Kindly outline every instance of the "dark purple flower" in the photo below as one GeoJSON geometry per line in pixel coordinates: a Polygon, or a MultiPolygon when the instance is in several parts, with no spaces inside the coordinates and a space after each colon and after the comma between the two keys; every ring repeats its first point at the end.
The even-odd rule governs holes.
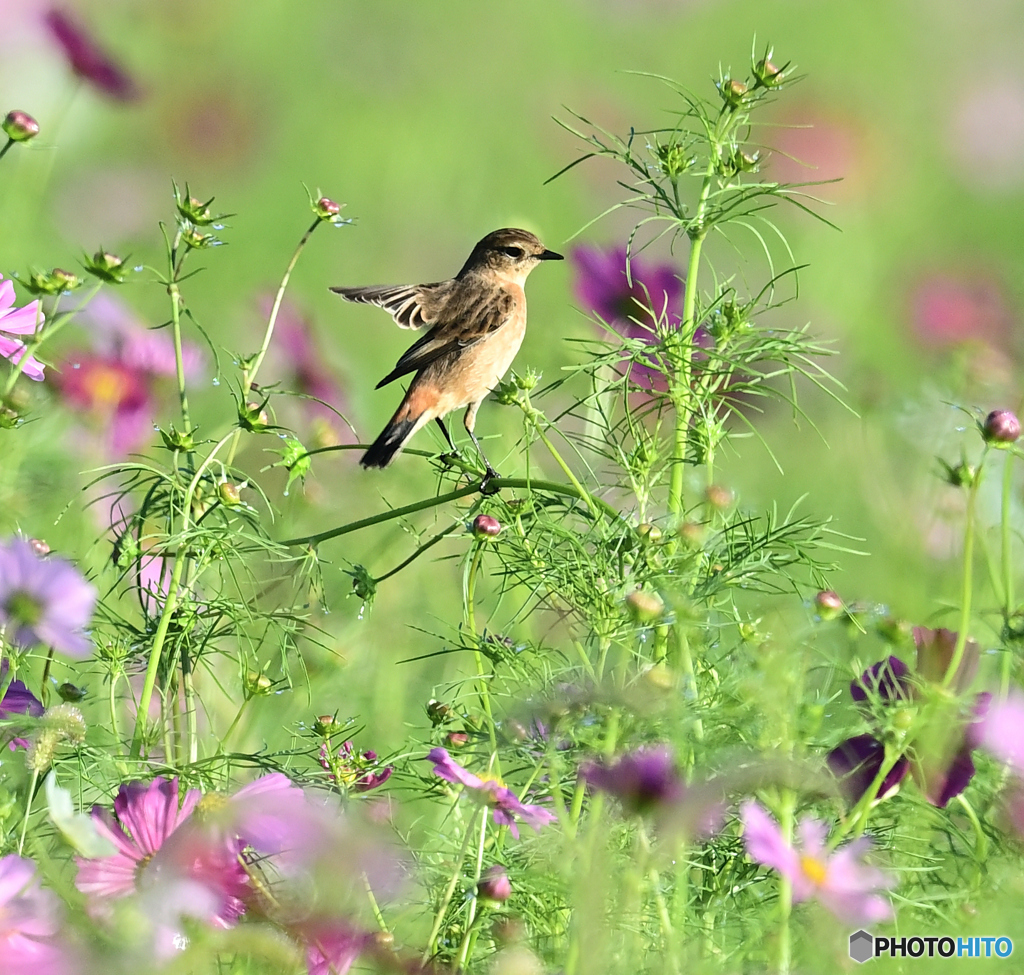
{"type": "Polygon", "coordinates": [[[866,839],[856,840],[830,853],[825,845],[826,825],[805,817],[797,827],[799,849],[790,845],[768,813],[755,802],[747,801],[741,808],[745,844],[749,857],[775,870],[791,883],[794,903],[814,897],[841,921],[848,924],[865,924],[887,920],[892,917],[891,904],[876,892],[894,885],[894,880],[882,872],[863,863],[861,859],[871,843],[866,839]]]}
{"type": "MultiPolygon", "coordinates": [[[[944,628],[932,629],[918,626],[913,628],[913,637],[917,651],[916,672],[923,680],[936,684],[942,684],[952,662],[959,633],[944,628]]],[[[973,681],[980,661],[980,647],[975,641],[967,639],[962,656],[951,686],[952,690],[957,693],[965,692],[973,681]]]]}
{"type": "Polygon", "coordinates": [[[875,664],[850,684],[850,694],[856,702],[876,701],[887,705],[910,701],[912,685],[909,676],[909,668],[898,657],[892,656],[875,664]]]}
{"type": "Polygon", "coordinates": [[[670,751],[666,745],[639,749],[623,756],[610,765],[592,762],[581,765],[580,774],[592,786],[616,796],[628,812],[644,813],[665,805],[680,801],[685,793],[685,786],[677,771],[670,751]]]}
{"type": "MultiPolygon", "coordinates": [[[[13,680],[8,687],[0,704],[0,720],[8,719],[11,714],[24,714],[33,717],[41,717],[44,712],[44,708],[41,702],[30,692],[22,681],[13,680]]],[[[14,738],[8,745],[13,752],[17,747],[28,748],[28,743],[24,738],[14,738]]],[[[0,665],[0,685],[7,676],[9,665],[8,660],[4,660],[0,665]]]]}
{"type": "MultiPolygon", "coordinates": [[[[681,323],[680,307],[683,291],[683,282],[674,266],[667,263],[655,264],[638,257],[630,258],[628,278],[626,248],[606,250],[590,246],[580,246],[571,255],[576,270],[575,291],[579,303],[625,337],[653,345],[659,341],[658,330],[677,329],[681,323]]],[[[639,363],[632,363],[629,377],[645,389],[664,388],[664,380],[659,370],[639,363]]]]}
{"type": "Polygon", "coordinates": [[[83,631],[91,618],[97,595],[96,590],[73,565],[58,557],[39,558],[29,540],[15,537],[0,545],[0,626],[5,626],[7,639],[23,648],[43,644],[73,657],[85,657],[92,651],[92,643],[83,631]]]}
{"type": "Polygon", "coordinates": [[[137,99],[140,93],[135,81],[99,46],[92,35],[78,22],[65,11],[54,7],[44,16],[44,22],[61,48],[74,74],[93,85],[100,91],[116,100],[129,101],[137,99]]]}
{"type": "MultiPolygon", "coordinates": [[[[852,806],[868,790],[880,771],[885,757],[885,745],[872,735],[864,734],[848,739],[828,753],[826,760],[829,768],[839,781],[841,790],[852,806]]],[[[876,798],[883,799],[895,792],[909,770],[910,764],[906,756],[901,756],[885,777],[877,791],[876,798]]]]}
{"type": "Polygon", "coordinates": [[[517,799],[514,793],[495,777],[480,777],[454,762],[444,748],[436,747],[428,753],[427,759],[434,763],[433,772],[443,779],[454,784],[461,784],[480,801],[491,807],[493,820],[496,824],[508,826],[511,834],[518,839],[519,835],[515,816],[537,831],[544,825],[555,821],[556,817],[548,811],[537,805],[524,804],[517,799]]]}

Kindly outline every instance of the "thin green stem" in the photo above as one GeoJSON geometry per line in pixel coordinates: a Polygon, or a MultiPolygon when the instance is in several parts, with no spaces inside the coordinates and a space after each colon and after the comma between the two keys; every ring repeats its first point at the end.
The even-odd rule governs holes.
{"type": "MultiPolygon", "coordinates": [[[[479,485],[471,485],[450,492],[397,508],[326,531],[306,536],[289,539],[279,543],[285,546],[313,545],[391,520],[480,493],[479,485]]],[[[522,489],[544,491],[585,500],[585,492],[570,485],[554,482],[520,478],[499,478],[489,481],[489,490],[522,489]]],[[[608,504],[594,500],[607,516],[618,519],[622,516],[608,504]]]]}
{"type": "MultiPolygon", "coordinates": [[[[276,322],[291,275],[307,242],[322,221],[319,217],[303,235],[288,264],[277,291],[264,334],[260,349],[250,367],[245,369],[242,386],[242,400],[244,405],[255,381],[257,374],[268,351],[275,330],[276,322]]],[[[229,466],[234,460],[241,432],[240,428],[235,431],[226,462],[229,466]]]]}
{"type": "Polygon", "coordinates": [[[0,151],[0,158],[3,158],[11,148],[16,142],[13,138],[9,138],[7,142],[0,151]]]}
{"type": "MultiPolygon", "coordinates": [[[[791,969],[791,931],[790,924],[793,899],[792,882],[783,874],[780,878],[779,901],[779,928],[777,948],[777,970],[780,975],[788,975],[791,969]]],[[[779,824],[784,843],[788,846],[792,846],[796,797],[792,790],[784,790],[779,811],[779,824]]]]}
{"type": "Polygon", "coordinates": [[[958,673],[963,657],[968,639],[972,607],[974,546],[976,526],[975,512],[977,495],[982,476],[985,454],[983,455],[968,491],[968,498],[965,518],[961,606],[958,634],[951,659],[941,685],[943,689],[949,689],[958,673]]]}
{"type": "Polygon", "coordinates": [[[425,964],[436,951],[436,940],[455,890],[462,873],[462,867],[468,847],[473,835],[473,831],[467,828],[460,848],[456,856],[456,860],[452,875],[435,916],[431,930],[421,962],[425,964]]]}
{"type": "Polygon", "coordinates": [[[185,376],[182,346],[180,316],[182,301],[177,280],[172,280],[168,287],[168,293],[171,299],[171,312],[172,334],[174,347],[177,387],[184,435],[189,435],[192,431],[185,376]]]}
{"type": "MultiPolygon", "coordinates": [[[[500,760],[498,756],[496,732],[489,692],[489,677],[484,662],[484,656],[478,647],[473,650],[478,680],[478,695],[486,719],[490,744],[490,758],[489,763],[494,769],[494,773],[500,776],[500,760]]],[[[477,577],[483,553],[483,545],[478,542],[474,547],[466,572],[463,595],[464,603],[464,622],[474,641],[479,639],[475,616],[475,594],[477,577]]]]}
{"type": "Polygon", "coordinates": [[[600,515],[596,502],[580,483],[571,469],[546,435],[541,425],[540,419],[541,415],[531,405],[527,394],[524,394],[524,398],[521,404],[522,409],[532,423],[539,438],[568,479],[577,492],[579,497],[585,501],[596,519],[600,515]]]}
{"type": "MultiPolygon", "coordinates": [[[[469,904],[464,936],[460,945],[455,968],[456,973],[462,971],[466,963],[479,901],[479,897],[474,895],[469,904]]],[[[474,889],[478,886],[481,879],[489,813],[489,808],[484,806],[481,817],[480,830],[480,836],[477,852],[474,879],[474,889]]]]}
{"type": "Polygon", "coordinates": [[[109,693],[108,698],[112,734],[120,749],[121,743],[121,733],[118,715],[117,711],[116,688],[120,675],[120,671],[110,673],[109,693]]]}
{"type": "Polygon", "coordinates": [[[49,679],[54,653],[53,647],[49,647],[40,684],[40,700],[44,707],[48,707],[50,694],[49,679]]]}
{"type": "Polygon", "coordinates": [[[24,847],[31,810],[39,778],[39,772],[38,768],[34,768],[32,774],[26,798],[26,807],[21,829],[18,847],[18,852],[19,856],[22,854],[24,847]]]}
{"type": "Polygon", "coordinates": [[[239,723],[251,699],[250,697],[246,697],[243,701],[229,727],[220,740],[220,745],[222,751],[225,747],[227,742],[239,723]]]}

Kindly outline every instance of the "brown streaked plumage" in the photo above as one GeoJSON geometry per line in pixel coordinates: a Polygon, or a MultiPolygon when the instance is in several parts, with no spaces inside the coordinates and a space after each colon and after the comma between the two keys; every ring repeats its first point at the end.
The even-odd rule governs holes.
{"type": "Polygon", "coordinates": [[[407,350],[390,373],[377,384],[377,389],[407,374],[416,373],[399,408],[360,462],[366,467],[386,467],[413,434],[431,420],[437,420],[450,446],[455,449],[442,418],[454,410],[467,407],[463,423],[485,462],[488,477],[495,476],[473,432],[477,410],[488,393],[495,388],[512,363],[525,335],[526,317],[525,279],[540,260],[562,260],[562,256],[546,249],[535,235],[520,229],[508,228],[494,231],[478,242],[460,272],[450,280],[419,285],[330,288],[349,301],[378,305],[389,312],[401,328],[429,328],[425,335],[407,350]]]}

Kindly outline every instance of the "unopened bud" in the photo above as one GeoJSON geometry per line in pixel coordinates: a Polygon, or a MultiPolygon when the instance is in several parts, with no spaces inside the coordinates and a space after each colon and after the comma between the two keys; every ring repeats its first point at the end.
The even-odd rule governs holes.
{"type": "Polygon", "coordinates": [[[988,414],[982,427],[982,435],[986,442],[996,445],[1004,445],[1011,444],[1019,439],[1021,432],[1021,425],[1019,419],[1011,410],[995,410],[988,414]]]}
{"type": "Polygon", "coordinates": [[[115,254],[100,249],[90,258],[86,258],[84,265],[88,272],[108,283],[119,284],[125,282],[126,272],[124,268],[125,260],[115,254]]]}
{"type": "Polygon", "coordinates": [[[713,484],[708,486],[705,493],[705,498],[708,504],[713,508],[720,511],[724,511],[731,507],[733,500],[732,492],[727,488],[721,485],[713,484]]]}
{"type": "Polygon", "coordinates": [[[426,713],[431,722],[435,727],[445,722],[450,717],[451,713],[450,707],[442,702],[435,700],[430,700],[426,706],[426,713]]]}
{"type": "Polygon", "coordinates": [[[649,623],[659,618],[664,611],[664,604],[662,600],[657,594],[646,592],[642,590],[636,590],[628,595],[624,601],[634,621],[641,623],[649,623]]]}
{"type": "Polygon", "coordinates": [[[747,85],[736,79],[726,79],[720,87],[720,92],[723,98],[730,107],[734,108],[738,107],[746,95],[748,90],[747,85]]]}
{"type": "Polygon", "coordinates": [[[39,557],[43,557],[49,554],[51,550],[49,545],[42,539],[29,538],[29,544],[34,553],[39,557]]]}
{"type": "Polygon", "coordinates": [[[250,697],[261,696],[266,696],[270,694],[273,688],[273,682],[266,674],[253,672],[248,674],[245,679],[246,690],[250,697]]]}
{"type": "Polygon", "coordinates": [[[314,211],[319,218],[327,220],[337,216],[341,210],[341,205],[326,197],[320,197],[316,202],[314,206],[314,211]]]}
{"type": "Polygon", "coordinates": [[[766,58],[759,61],[754,67],[754,74],[758,81],[764,86],[770,88],[777,87],[782,84],[784,77],[784,73],[769,60],[766,58]]]}
{"type": "Polygon", "coordinates": [[[844,612],[844,603],[840,596],[832,590],[824,590],[817,593],[814,598],[814,605],[820,619],[825,620],[831,620],[835,619],[844,612]]]}
{"type": "Polygon", "coordinates": [[[251,432],[261,432],[267,429],[270,424],[269,416],[264,408],[264,404],[253,402],[247,402],[244,407],[239,410],[239,425],[251,432]]]}
{"type": "Polygon", "coordinates": [[[468,744],[470,739],[468,734],[464,732],[450,732],[446,737],[446,742],[449,747],[460,748],[468,744]]]}
{"type": "Polygon", "coordinates": [[[61,268],[56,268],[48,272],[37,271],[30,273],[28,282],[24,285],[28,291],[35,295],[41,295],[56,296],[75,289],[82,283],[78,276],[61,268]]]}
{"type": "Polygon", "coordinates": [[[704,526],[699,523],[693,522],[684,522],[678,529],[680,537],[687,546],[693,549],[698,549],[702,546],[705,536],[705,531],[704,526]]]}
{"type": "Polygon", "coordinates": [[[37,136],[40,130],[37,121],[31,116],[21,110],[12,110],[5,117],[2,124],[3,131],[11,141],[18,142],[26,142],[37,136]]]}
{"type": "Polygon", "coordinates": [[[239,486],[229,481],[219,483],[218,492],[221,502],[226,506],[236,506],[241,503],[240,491],[239,486]]]}
{"type": "Polygon", "coordinates": [[[57,692],[63,701],[71,703],[77,703],[85,698],[87,691],[69,682],[64,682],[58,686],[57,692]]]}
{"type": "Polygon", "coordinates": [[[502,903],[508,900],[512,893],[512,887],[505,866],[495,865],[484,871],[477,885],[477,892],[481,898],[498,903],[502,903]]]}
{"type": "Polygon", "coordinates": [[[502,531],[502,526],[498,520],[488,515],[482,514],[475,517],[472,526],[472,530],[475,537],[479,539],[492,538],[497,536],[502,531]]]}
{"type": "Polygon", "coordinates": [[[940,460],[944,470],[945,479],[950,486],[970,488],[973,485],[977,474],[976,468],[964,461],[954,466],[952,466],[940,460]]]}
{"type": "Polygon", "coordinates": [[[637,528],[637,534],[644,540],[653,543],[658,542],[662,537],[662,531],[658,526],[646,523],[641,523],[637,528]]]}

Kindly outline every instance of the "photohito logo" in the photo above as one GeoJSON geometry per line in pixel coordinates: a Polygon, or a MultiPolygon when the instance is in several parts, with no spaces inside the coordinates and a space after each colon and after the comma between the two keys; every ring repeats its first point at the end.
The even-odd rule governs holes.
{"type": "Polygon", "coordinates": [[[926,956],[930,958],[937,956],[944,958],[1006,958],[1013,953],[1013,941],[1007,937],[978,936],[965,938],[949,936],[875,937],[865,930],[861,929],[851,934],[849,941],[849,953],[852,960],[861,963],[882,955],[916,958],[926,956]]]}

